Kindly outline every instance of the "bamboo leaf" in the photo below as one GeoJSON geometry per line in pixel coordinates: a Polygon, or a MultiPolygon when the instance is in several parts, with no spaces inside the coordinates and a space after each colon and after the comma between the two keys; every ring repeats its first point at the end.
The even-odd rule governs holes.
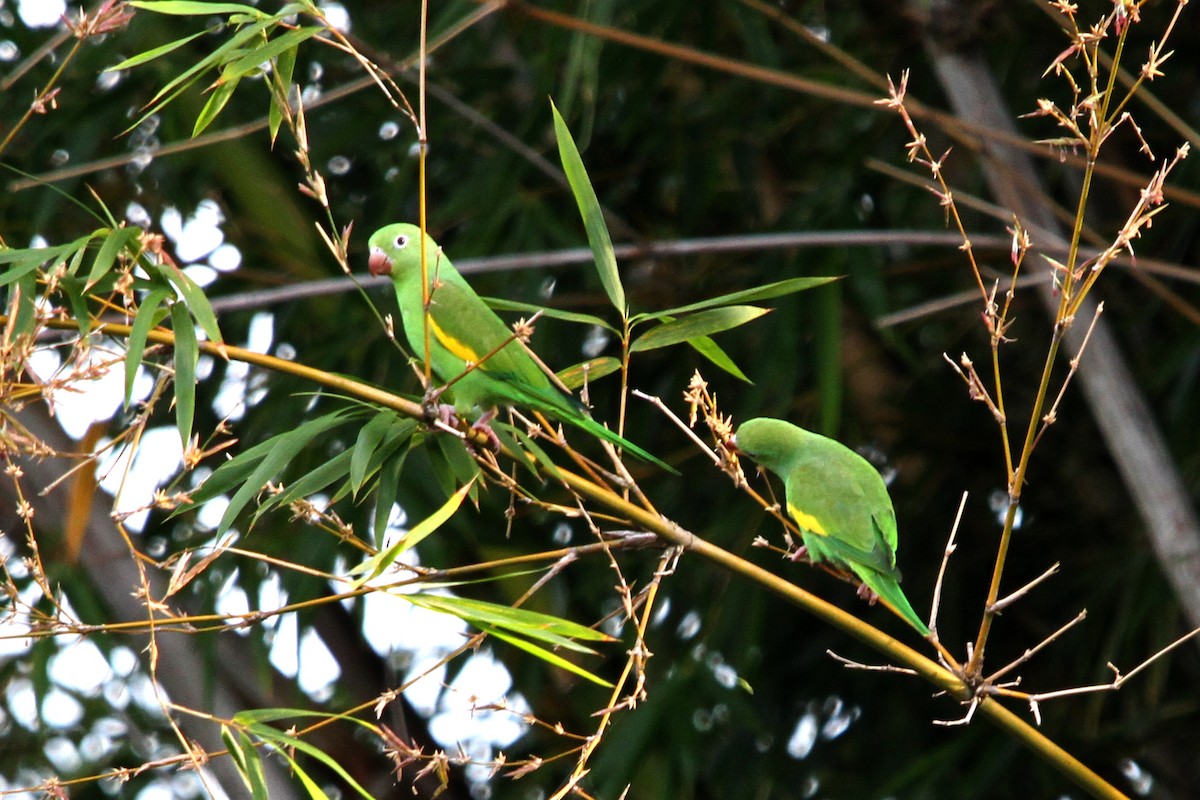
{"type": "Polygon", "coordinates": [[[299,48],[293,48],[280,53],[276,61],[272,97],[268,116],[270,140],[273,146],[284,117],[282,106],[288,102],[290,89],[292,85],[295,65],[299,48]]]}
{"type": "Polygon", "coordinates": [[[223,534],[241,511],[262,489],[270,479],[279,475],[301,450],[308,446],[317,435],[341,423],[341,419],[332,415],[312,421],[284,434],[274,437],[276,443],[262,458],[232,498],[218,526],[217,535],[223,534]]]}
{"type": "Polygon", "coordinates": [[[585,669],[540,646],[521,638],[509,635],[491,626],[485,626],[481,629],[493,636],[533,655],[541,660],[582,677],[605,688],[612,688],[613,684],[585,669]]]}
{"type": "Polygon", "coordinates": [[[585,382],[593,381],[618,371],[620,367],[620,360],[608,356],[591,359],[558,372],[557,376],[564,385],[571,389],[576,389],[583,386],[585,382]]]}
{"type": "Polygon", "coordinates": [[[169,15],[188,16],[205,16],[229,14],[246,14],[255,18],[262,18],[267,15],[260,10],[248,5],[238,3],[210,2],[203,0],[131,0],[130,5],[152,12],[169,15]]]}
{"type": "Polygon", "coordinates": [[[90,313],[87,306],[86,293],[82,280],[74,276],[66,275],[60,281],[60,285],[67,296],[67,300],[81,336],[87,336],[90,325],[90,313]]]}
{"type": "Polygon", "coordinates": [[[197,32],[136,55],[103,70],[105,72],[117,72],[133,68],[142,65],[169,53],[208,33],[207,29],[197,32]]]}
{"type": "Polygon", "coordinates": [[[210,342],[220,345],[223,341],[216,316],[207,297],[201,288],[185,273],[173,264],[168,264],[159,271],[178,291],[191,314],[210,342]]]}
{"type": "Polygon", "coordinates": [[[168,95],[172,98],[177,95],[176,89],[189,86],[205,73],[225,61],[231,53],[240,51],[243,45],[256,36],[262,35],[272,23],[268,20],[263,20],[257,23],[240,28],[227,40],[194,64],[164,85],[147,104],[148,114],[153,112],[165,105],[164,99],[168,95]]]}
{"type": "Polygon", "coordinates": [[[174,331],[175,394],[177,425],[183,447],[188,447],[194,422],[196,394],[196,373],[199,351],[192,319],[183,303],[176,302],[171,305],[172,326],[174,331]]]}
{"type": "Polygon", "coordinates": [[[47,263],[56,263],[71,254],[76,254],[83,250],[93,237],[89,235],[79,238],[67,244],[52,247],[40,248],[8,249],[0,250],[0,265],[8,264],[12,266],[4,270],[0,277],[0,287],[13,283],[47,263]]]}
{"type": "Polygon", "coordinates": [[[235,486],[240,486],[232,498],[218,526],[217,536],[225,532],[237,516],[271,478],[276,477],[316,436],[343,423],[347,410],[339,410],[305,423],[294,429],[267,440],[238,455],[218,468],[191,496],[191,502],[176,510],[175,514],[203,503],[225,493],[235,486]]]}
{"type": "Polygon", "coordinates": [[[127,409],[132,397],[132,391],[138,367],[141,363],[149,331],[166,315],[159,316],[160,307],[172,293],[169,287],[160,286],[153,289],[142,301],[131,327],[131,331],[126,343],[125,370],[125,405],[127,409]]]}
{"type": "Polygon", "coordinates": [[[457,511],[475,483],[474,478],[452,494],[442,507],[413,527],[401,538],[389,547],[367,560],[352,568],[348,574],[368,573],[353,584],[355,589],[378,576],[392,564],[401,554],[415,546],[434,532],[457,511]]]}
{"type": "Polygon", "coordinates": [[[16,317],[11,327],[13,331],[25,334],[32,331],[36,315],[37,283],[35,274],[27,274],[20,279],[11,294],[9,308],[15,302],[17,309],[16,317]]]}
{"type": "Polygon", "coordinates": [[[556,137],[561,161],[567,178],[580,210],[601,282],[610,300],[619,313],[624,317],[627,312],[627,304],[610,237],[599,202],[578,150],[562,117],[551,101],[556,137]]]}
{"type": "Polygon", "coordinates": [[[784,280],[745,290],[738,291],[672,309],[635,315],[634,320],[649,320],[667,317],[675,317],[704,309],[758,301],[819,287],[840,279],[840,277],[801,277],[784,280]]]}
{"type": "Polygon", "coordinates": [[[491,426],[493,432],[500,441],[502,449],[512,453],[531,474],[537,477],[537,469],[529,453],[525,452],[518,444],[519,427],[506,424],[494,420],[491,426]]]}
{"type": "Polygon", "coordinates": [[[273,495],[262,503],[252,516],[255,521],[272,508],[288,504],[321,491],[348,473],[353,450],[344,450],[331,458],[323,460],[317,467],[288,484],[284,490],[273,495]]]}
{"type": "Polygon", "coordinates": [[[382,411],[361,428],[352,451],[349,478],[352,491],[356,496],[364,483],[372,458],[380,444],[398,417],[393,411],[382,411]]]}
{"type": "MultiPolygon", "coordinates": [[[[295,760],[288,755],[288,751],[299,751],[319,761],[343,780],[361,796],[373,800],[372,795],[368,792],[332,757],[306,740],[289,734],[283,731],[261,724],[251,724],[247,729],[260,739],[273,745],[279,753],[284,754],[291,765],[296,766],[295,760]]],[[[327,797],[309,778],[305,783],[310,789],[310,794],[315,797],[327,797]],[[311,794],[314,788],[318,794],[311,794]]]]}
{"type": "Polygon", "coordinates": [[[561,479],[561,474],[556,465],[543,448],[530,436],[518,428],[514,428],[513,432],[521,442],[523,449],[531,453],[543,470],[556,480],[561,479]]]}
{"type": "Polygon", "coordinates": [[[192,136],[196,137],[206,129],[216,118],[232,96],[242,76],[234,76],[217,84],[205,105],[198,116],[193,129],[192,136]]]}
{"type": "Polygon", "coordinates": [[[294,54],[298,45],[320,32],[322,28],[310,26],[289,31],[272,39],[265,44],[250,51],[236,60],[225,65],[222,70],[222,79],[240,78],[259,70],[262,65],[289,51],[293,53],[292,59],[294,63],[294,54]]]}
{"type": "Polygon", "coordinates": [[[731,306],[700,312],[660,324],[634,340],[630,348],[631,352],[641,352],[676,344],[736,327],[751,321],[767,313],[768,309],[752,306],[731,306]]]}
{"type": "Polygon", "coordinates": [[[268,791],[259,751],[249,737],[240,731],[236,732],[223,725],[221,729],[221,736],[240,776],[249,790],[253,800],[268,800],[268,791]]]}
{"type": "Polygon", "coordinates": [[[307,792],[309,797],[318,800],[329,800],[329,797],[315,780],[312,779],[309,775],[294,758],[290,755],[289,748],[280,748],[277,751],[288,763],[290,769],[297,777],[307,792]]]}
{"type": "Polygon", "coordinates": [[[120,251],[141,234],[142,230],[137,227],[127,227],[108,231],[97,255],[87,279],[85,291],[93,286],[111,270],[120,251]]]}
{"type": "Polygon", "coordinates": [[[544,317],[576,323],[600,326],[618,334],[617,329],[598,316],[566,311],[525,303],[498,298],[486,297],[482,298],[487,305],[495,310],[523,312],[531,315],[539,313],[544,317]]]}
{"type": "Polygon", "coordinates": [[[410,445],[394,458],[385,461],[381,467],[376,492],[376,506],[373,521],[374,541],[378,549],[384,545],[387,524],[398,493],[400,473],[411,449],[413,440],[410,436],[405,443],[410,445]]]}
{"type": "Polygon", "coordinates": [[[229,60],[232,54],[241,52],[243,46],[256,36],[261,36],[282,17],[278,14],[272,17],[266,17],[260,12],[256,12],[258,20],[241,28],[228,39],[211,52],[171,80],[144,106],[145,110],[141,117],[128,128],[126,132],[134,129],[146,119],[159,111],[195,82],[206,72],[229,60]]]}
{"type": "Polygon", "coordinates": [[[576,641],[610,642],[616,640],[602,632],[567,619],[525,609],[463,597],[425,594],[403,596],[409,601],[428,609],[453,615],[476,626],[491,625],[521,636],[535,639],[578,652],[593,654],[594,650],[576,641]]]}
{"type": "Polygon", "coordinates": [[[703,356],[720,368],[737,378],[749,384],[753,383],[714,340],[707,336],[703,336],[688,340],[688,344],[703,356]]]}

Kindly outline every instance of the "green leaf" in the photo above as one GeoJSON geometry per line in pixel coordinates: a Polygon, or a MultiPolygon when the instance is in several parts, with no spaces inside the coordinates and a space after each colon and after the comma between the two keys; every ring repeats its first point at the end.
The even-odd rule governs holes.
{"type": "Polygon", "coordinates": [[[74,276],[66,275],[60,281],[60,285],[65,293],[78,329],[81,336],[86,336],[89,331],[90,320],[89,311],[87,306],[86,293],[82,280],[74,276]]]}
{"type": "Polygon", "coordinates": [[[705,309],[768,299],[818,287],[841,279],[840,277],[803,277],[788,279],[745,290],[734,292],[672,309],[635,315],[634,320],[651,320],[669,316],[673,317],[705,309]]]}
{"type": "Polygon", "coordinates": [[[291,51],[293,63],[298,45],[320,32],[321,28],[312,26],[289,31],[250,51],[236,60],[225,65],[222,70],[222,79],[239,78],[257,71],[266,63],[286,52],[291,51]]]}
{"type": "MultiPolygon", "coordinates": [[[[241,28],[217,48],[171,80],[145,105],[145,113],[126,130],[132,130],[173,100],[183,91],[197,81],[201,75],[227,60],[234,54],[241,52],[242,46],[257,36],[261,36],[282,17],[276,14],[274,17],[265,17],[254,23],[241,28]]],[[[262,12],[257,12],[261,18],[262,12]]]]}
{"type": "Polygon", "coordinates": [[[570,322],[600,326],[613,332],[619,334],[617,329],[599,317],[591,315],[554,309],[536,305],[498,298],[486,297],[482,298],[487,305],[495,310],[523,312],[532,315],[540,312],[541,316],[570,322]]]}
{"type": "Polygon", "coordinates": [[[248,5],[238,3],[208,2],[204,0],[131,0],[130,5],[152,12],[169,15],[190,16],[206,16],[228,14],[246,14],[256,18],[262,18],[267,15],[260,10],[248,5]]]}
{"type": "Polygon", "coordinates": [[[491,427],[493,432],[499,440],[503,449],[514,454],[531,474],[539,478],[536,467],[531,456],[520,447],[516,435],[519,431],[519,427],[493,420],[491,427]]]}
{"type": "Polygon", "coordinates": [[[433,533],[457,511],[475,483],[473,479],[453,494],[442,507],[413,527],[401,538],[386,549],[351,569],[349,574],[368,573],[353,583],[355,589],[378,576],[393,563],[399,555],[412,548],[433,533]]]}
{"type": "Polygon", "coordinates": [[[167,264],[159,271],[169,282],[175,286],[196,322],[205,333],[210,342],[220,345],[223,341],[215,314],[207,297],[201,288],[185,273],[173,264],[167,264]]]}
{"type": "Polygon", "coordinates": [[[196,137],[206,129],[216,118],[232,96],[241,79],[240,75],[227,80],[223,80],[216,85],[196,120],[192,133],[192,137],[196,137]]]}
{"type": "Polygon", "coordinates": [[[88,235],[79,238],[67,244],[52,247],[40,248],[8,249],[0,250],[0,265],[8,264],[13,265],[0,274],[0,287],[17,281],[45,264],[57,262],[64,259],[70,254],[77,254],[85,249],[93,236],[88,235]]]}
{"type": "MultiPolygon", "coordinates": [[[[843,370],[842,355],[845,336],[842,325],[843,318],[842,285],[836,285],[829,290],[820,293],[812,298],[816,306],[814,317],[815,329],[815,344],[814,363],[820,408],[818,430],[829,436],[835,436],[839,430],[844,388],[846,382],[843,370]]],[[[845,258],[840,254],[835,254],[834,258],[845,258]]]]}
{"type": "Polygon", "coordinates": [[[768,309],[752,306],[732,306],[703,311],[658,325],[634,340],[630,348],[630,352],[641,352],[676,344],[736,327],[751,321],[767,313],[768,309]]]}
{"type": "Polygon", "coordinates": [[[192,319],[183,303],[176,302],[171,305],[172,325],[175,337],[174,347],[175,391],[177,425],[184,449],[188,447],[194,421],[196,394],[196,370],[199,352],[192,319]]]}
{"type": "Polygon", "coordinates": [[[520,608],[463,597],[426,594],[402,595],[407,600],[424,608],[453,615],[476,626],[491,625],[521,636],[546,642],[551,645],[583,653],[594,654],[594,650],[575,641],[611,642],[616,640],[600,631],[560,617],[520,608]]]}
{"type": "Polygon", "coordinates": [[[127,59],[102,71],[107,72],[113,72],[125,70],[147,63],[159,57],[167,54],[208,33],[206,29],[144,52],[127,59]]]}
{"type": "Polygon", "coordinates": [[[578,151],[565,122],[551,101],[556,138],[563,168],[580,210],[601,282],[612,304],[623,317],[627,312],[627,304],[610,237],[599,202],[578,151]]]}
{"type": "Polygon", "coordinates": [[[4,286],[18,281],[28,274],[34,273],[38,269],[48,260],[44,255],[47,249],[40,249],[34,250],[10,250],[0,253],[0,264],[6,263],[12,265],[0,275],[0,286],[4,286]]]}
{"type": "Polygon", "coordinates": [[[223,534],[246,505],[257,496],[267,481],[279,475],[303,448],[308,446],[313,439],[322,433],[343,423],[348,410],[339,410],[305,423],[294,429],[260,443],[222,465],[192,494],[190,503],[177,509],[175,514],[216,497],[240,484],[218,526],[217,535],[223,534]]]}
{"type": "Polygon", "coordinates": [[[514,428],[513,432],[521,442],[523,449],[531,453],[543,470],[556,480],[561,480],[562,476],[556,465],[543,448],[530,436],[518,428],[514,428]]]}
{"type": "Polygon", "coordinates": [[[273,495],[259,505],[253,516],[253,520],[257,521],[261,516],[276,507],[288,504],[321,491],[348,473],[353,450],[344,450],[331,458],[321,461],[317,467],[288,484],[284,490],[273,495]]]}
{"type": "Polygon", "coordinates": [[[414,440],[410,437],[406,442],[408,446],[397,456],[384,462],[380,470],[376,493],[376,504],[373,525],[374,542],[378,549],[384,545],[387,524],[398,493],[400,475],[414,440]]]}
{"type": "Polygon", "coordinates": [[[557,373],[559,380],[570,389],[576,389],[584,385],[584,383],[596,380],[620,370],[620,361],[615,358],[606,356],[592,359],[565,369],[557,373]]]}
{"type": "Polygon", "coordinates": [[[132,398],[132,391],[138,367],[141,363],[149,331],[166,315],[159,315],[160,306],[173,294],[169,287],[160,286],[153,289],[142,301],[133,322],[129,337],[126,343],[125,372],[125,405],[127,409],[132,398]]]}
{"type": "MultiPolygon", "coordinates": [[[[288,755],[288,751],[299,751],[315,759],[323,764],[331,771],[336,774],[361,796],[369,800],[373,800],[372,795],[368,792],[332,757],[306,740],[268,726],[259,724],[253,724],[248,727],[250,732],[264,741],[268,742],[294,766],[296,761],[288,755]]],[[[312,797],[327,797],[312,780],[306,776],[302,778],[312,797]],[[318,794],[311,794],[315,789],[318,794]]],[[[339,719],[349,719],[344,716],[339,719]]]]}
{"type": "Polygon", "coordinates": [[[108,231],[90,271],[87,280],[85,291],[93,286],[110,271],[120,251],[132,241],[136,240],[143,231],[137,227],[127,227],[108,231]]]}
{"type": "Polygon", "coordinates": [[[749,384],[753,383],[714,340],[707,336],[703,336],[688,340],[688,344],[703,356],[720,368],[737,378],[749,384]]]}
{"type": "Polygon", "coordinates": [[[298,47],[281,52],[276,62],[275,74],[272,85],[274,89],[268,115],[270,139],[273,146],[276,140],[279,128],[284,118],[284,114],[281,106],[289,102],[289,92],[293,81],[294,69],[297,57],[298,47]]]}
{"type": "Polygon", "coordinates": [[[451,494],[459,486],[470,483],[479,475],[480,467],[459,438],[451,435],[433,436],[432,441],[442,456],[442,459],[433,459],[438,472],[439,482],[447,494],[451,494]]]}
{"type": "Polygon", "coordinates": [[[259,750],[250,738],[240,731],[236,732],[223,725],[221,729],[221,736],[238,772],[249,790],[254,800],[268,800],[268,790],[259,750]]]}
{"type": "Polygon", "coordinates": [[[382,411],[361,428],[353,448],[349,474],[352,491],[355,496],[364,483],[372,458],[383,439],[398,417],[393,411],[382,411]]]}
{"type": "Polygon", "coordinates": [[[16,295],[15,300],[17,307],[16,318],[12,325],[12,330],[19,333],[24,334],[32,332],[36,315],[36,307],[37,291],[36,274],[27,274],[20,279],[13,291],[16,295]]]}
{"type": "Polygon", "coordinates": [[[289,748],[284,747],[277,750],[278,754],[284,758],[288,763],[290,769],[297,777],[307,792],[309,797],[315,800],[329,800],[329,797],[315,780],[312,779],[309,775],[301,766],[289,753],[289,748]]]}
{"type": "Polygon", "coordinates": [[[481,629],[495,637],[529,653],[542,660],[552,665],[573,673],[590,681],[606,688],[612,688],[613,684],[550,651],[524,639],[508,635],[494,627],[485,625],[481,629]]]}

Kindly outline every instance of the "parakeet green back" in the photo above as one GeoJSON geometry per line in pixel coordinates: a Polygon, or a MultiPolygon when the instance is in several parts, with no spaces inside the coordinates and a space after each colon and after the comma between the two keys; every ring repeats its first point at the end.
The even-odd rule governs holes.
{"type": "Polygon", "coordinates": [[[911,606],[899,585],[900,573],[896,566],[897,534],[895,514],[885,485],[878,471],[860,455],[838,442],[779,419],[759,418],[747,421],[737,429],[734,439],[737,449],[784,480],[787,511],[800,528],[803,541],[814,562],[826,562],[837,568],[850,570],[865,584],[924,636],[930,631],[911,606]]]}
{"type": "MultiPolygon", "coordinates": [[[[519,342],[513,340],[512,330],[482,301],[431,237],[423,236],[428,282],[428,348],[431,371],[443,382],[455,381],[450,391],[459,414],[466,416],[477,408],[485,411],[496,406],[514,405],[542,412],[557,420],[571,424],[674,472],[668,465],[593,420],[581,403],[560,391],[519,342]],[[468,364],[480,365],[468,371],[468,364]]],[[[373,275],[389,275],[394,286],[406,339],[418,358],[426,352],[425,309],[421,281],[421,230],[413,224],[399,223],[383,227],[370,237],[370,270],[373,275]]]]}

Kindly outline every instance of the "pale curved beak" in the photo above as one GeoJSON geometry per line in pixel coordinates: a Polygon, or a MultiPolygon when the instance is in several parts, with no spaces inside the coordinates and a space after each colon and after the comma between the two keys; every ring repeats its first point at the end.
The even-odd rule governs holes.
{"type": "Polygon", "coordinates": [[[370,252],[368,266],[369,273],[373,276],[390,275],[392,271],[392,263],[384,251],[379,248],[372,248],[370,252]]]}

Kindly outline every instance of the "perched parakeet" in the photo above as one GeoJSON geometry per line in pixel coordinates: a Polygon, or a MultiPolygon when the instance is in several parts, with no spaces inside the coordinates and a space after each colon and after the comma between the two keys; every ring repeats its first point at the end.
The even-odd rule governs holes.
{"type": "MultiPolygon", "coordinates": [[[[583,405],[559,389],[513,335],[512,331],[477,295],[430,236],[423,237],[429,288],[429,354],[431,371],[443,382],[455,381],[449,390],[459,415],[468,416],[478,407],[487,416],[496,406],[509,405],[531,409],[577,427],[673,472],[671,467],[592,419],[583,405]],[[467,372],[469,364],[480,365],[467,372]]],[[[420,229],[413,224],[397,223],[381,228],[370,237],[369,269],[372,275],[390,275],[396,293],[406,339],[419,358],[426,352],[426,343],[421,272],[420,229]]]]}
{"type": "Polygon", "coordinates": [[[735,448],[776,474],[784,481],[787,511],[798,526],[805,546],[813,562],[826,562],[839,569],[852,571],[865,585],[889,605],[925,637],[930,631],[913,609],[899,585],[900,573],[896,566],[897,534],[895,514],[885,485],[878,471],[865,459],[841,443],[779,419],[759,418],[743,422],[734,435],[735,448]]]}

